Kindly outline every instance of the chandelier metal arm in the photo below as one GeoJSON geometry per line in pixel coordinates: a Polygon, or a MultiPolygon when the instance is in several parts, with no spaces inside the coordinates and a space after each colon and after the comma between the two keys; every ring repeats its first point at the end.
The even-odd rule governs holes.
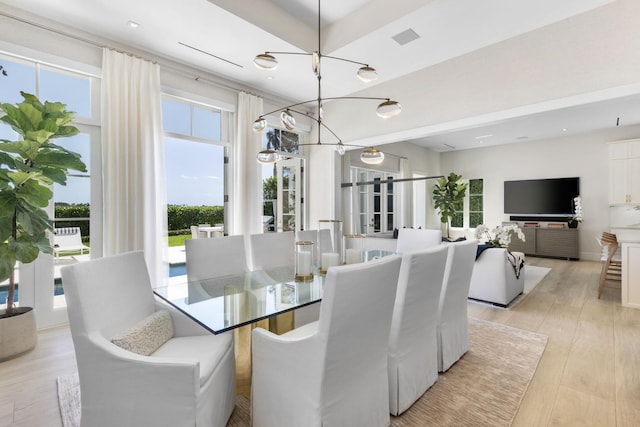
{"type": "MultiPolygon", "coordinates": [[[[301,115],[309,118],[314,121],[320,126],[321,126],[327,130],[337,139],[338,143],[342,143],[341,138],[330,128],[319,118],[310,115],[303,112],[288,108],[284,108],[276,111],[287,110],[301,115]]],[[[318,142],[310,145],[322,144],[320,141],[320,135],[318,132],[318,142]]],[[[312,102],[311,100],[307,102],[312,102]]]]}
{"type": "MultiPolygon", "coordinates": [[[[337,139],[340,144],[342,144],[342,141],[340,137],[330,128],[323,122],[319,119],[314,119],[318,124],[319,125],[323,127],[327,130],[337,139]]],[[[320,132],[318,132],[317,144],[319,145],[321,144],[320,139],[320,132]]]]}
{"type": "MultiPolygon", "coordinates": [[[[316,52],[319,57],[346,62],[368,67],[369,64],[357,61],[344,58],[327,55],[324,55],[319,52],[316,52]]],[[[264,54],[273,55],[271,54],[284,55],[295,55],[312,56],[314,53],[300,52],[276,51],[265,51],[264,54]]]]}
{"type": "Polygon", "coordinates": [[[365,100],[379,100],[390,101],[390,98],[380,97],[357,97],[345,96],[342,96],[338,97],[332,97],[322,98],[323,101],[328,100],[339,100],[346,99],[365,100]]]}
{"type": "Polygon", "coordinates": [[[293,52],[275,51],[266,51],[263,53],[268,54],[288,55],[296,55],[311,56],[312,54],[313,53],[301,52],[293,52]]]}
{"type": "MultiPolygon", "coordinates": [[[[310,117],[317,122],[321,121],[311,116],[307,113],[302,112],[293,110],[291,109],[294,107],[319,101],[319,99],[311,99],[279,108],[264,114],[260,115],[259,118],[263,118],[277,112],[284,111],[288,110],[293,111],[304,116],[310,117]]],[[[320,101],[333,100],[347,99],[364,100],[377,100],[390,101],[390,98],[380,97],[358,97],[343,96],[339,97],[331,97],[321,98],[320,101]]]]}
{"type": "Polygon", "coordinates": [[[263,118],[274,113],[275,113],[288,110],[293,111],[304,116],[308,116],[308,114],[307,113],[299,112],[300,111],[291,110],[291,108],[310,103],[315,102],[318,100],[316,99],[311,99],[313,100],[309,100],[293,104],[283,107],[281,107],[275,110],[263,114],[259,116],[259,118],[263,118]]]}
{"type": "Polygon", "coordinates": [[[357,61],[347,59],[343,58],[325,55],[321,55],[322,58],[328,58],[330,59],[342,61],[356,64],[368,67],[370,65],[369,64],[357,61]]]}
{"type": "MultiPolygon", "coordinates": [[[[343,96],[322,98],[322,79],[320,67],[321,60],[324,58],[356,64],[361,66],[357,73],[357,77],[364,82],[370,82],[377,79],[377,71],[364,62],[333,56],[324,56],[321,52],[321,0],[318,0],[318,23],[317,27],[318,37],[318,44],[317,51],[309,53],[305,52],[268,51],[255,57],[254,62],[257,67],[264,70],[271,70],[276,68],[278,63],[273,54],[280,55],[294,55],[311,56],[312,69],[317,79],[317,98],[288,105],[260,115],[254,122],[252,127],[255,132],[262,132],[267,126],[267,121],[265,117],[280,112],[280,121],[287,130],[293,130],[295,126],[295,119],[291,113],[299,114],[317,122],[317,142],[300,144],[298,145],[323,145],[321,141],[321,128],[331,133],[338,142],[334,143],[325,143],[324,145],[335,145],[340,156],[345,153],[344,146],[351,146],[365,149],[361,154],[361,161],[368,164],[380,164],[384,159],[384,153],[372,147],[366,148],[358,145],[344,144],[338,135],[323,122],[323,102],[330,100],[372,100],[383,101],[376,109],[377,115],[385,119],[395,116],[400,113],[402,107],[399,103],[386,97],[371,97],[343,96]],[[295,107],[312,103],[316,103],[316,113],[297,111],[295,107]]],[[[279,160],[275,150],[267,149],[259,152],[257,161],[264,164],[272,164],[279,160]]]]}

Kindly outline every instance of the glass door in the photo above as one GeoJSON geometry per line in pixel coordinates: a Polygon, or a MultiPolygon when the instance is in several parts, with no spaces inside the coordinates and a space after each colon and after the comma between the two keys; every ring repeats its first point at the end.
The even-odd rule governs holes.
{"type": "Polygon", "coordinates": [[[303,159],[299,158],[290,158],[292,159],[283,160],[276,163],[277,192],[276,205],[277,203],[276,216],[277,231],[296,231],[301,230],[303,226],[302,221],[302,165],[303,159]]]}
{"type": "Polygon", "coordinates": [[[61,268],[73,264],[101,256],[102,241],[101,236],[102,210],[100,172],[100,132],[98,127],[78,125],[79,134],[70,138],[60,139],[57,143],[72,151],[79,153],[87,168],[87,173],[72,173],[67,177],[67,186],[54,185],[54,198],[49,210],[57,235],[52,236],[52,243],[59,253],[53,256],[41,254],[31,267],[22,266],[20,289],[25,297],[33,298],[38,326],[40,328],[66,323],[67,319],[64,291],[61,280],[61,268]]]}

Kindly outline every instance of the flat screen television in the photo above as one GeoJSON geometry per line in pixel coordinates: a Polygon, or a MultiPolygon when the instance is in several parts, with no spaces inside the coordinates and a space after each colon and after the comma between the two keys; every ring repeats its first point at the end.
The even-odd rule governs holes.
{"type": "Polygon", "coordinates": [[[573,198],[580,194],[580,181],[579,177],[572,177],[568,178],[540,179],[531,180],[504,181],[504,214],[510,214],[543,215],[570,215],[574,213],[573,198]]]}

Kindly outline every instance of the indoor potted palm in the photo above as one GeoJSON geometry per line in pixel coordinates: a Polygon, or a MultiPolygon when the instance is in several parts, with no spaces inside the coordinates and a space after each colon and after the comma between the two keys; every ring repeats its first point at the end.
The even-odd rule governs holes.
{"type": "Polygon", "coordinates": [[[78,134],[78,129],[70,125],[74,113],[66,111],[66,106],[58,102],[41,102],[33,95],[21,92],[24,101],[16,104],[1,103],[0,109],[4,114],[0,119],[21,136],[17,141],[0,140],[0,282],[10,279],[5,310],[0,310],[0,360],[9,358],[35,347],[35,317],[31,307],[14,307],[15,267],[17,262],[25,264],[33,262],[41,252],[51,254],[52,250],[48,233],[52,230],[52,222],[45,210],[53,197],[52,187],[54,183],[65,185],[69,169],[85,172],[86,168],[79,155],[53,143],[52,139],[72,136],[78,134]]]}
{"type": "Polygon", "coordinates": [[[467,183],[463,180],[461,176],[451,172],[447,178],[442,177],[438,179],[434,187],[433,193],[433,197],[435,208],[439,211],[441,222],[446,224],[446,233],[448,239],[451,220],[457,210],[461,210],[467,187],[467,183]]]}

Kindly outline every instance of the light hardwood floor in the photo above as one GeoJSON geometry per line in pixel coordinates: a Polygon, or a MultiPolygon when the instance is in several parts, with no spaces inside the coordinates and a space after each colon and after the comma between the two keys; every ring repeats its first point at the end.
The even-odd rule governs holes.
{"type": "MultiPolygon", "coordinates": [[[[528,257],[527,264],[553,268],[542,282],[513,309],[505,310],[469,302],[469,315],[549,336],[548,344],[514,422],[513,426],[640,426],[640,310],[623,308],[620,303],[620,291],[606,289],[601,300],[597,300],[597,292],[600,263],[583,261],[575,262],[528,257]]],[[[64,327],[41,331],[36,349],[17,359],[0,363],[0,426],[56,427],[61,425],[57,401],[56,376],[75,372],[75,358],[68,328],[64,327]]]]}

